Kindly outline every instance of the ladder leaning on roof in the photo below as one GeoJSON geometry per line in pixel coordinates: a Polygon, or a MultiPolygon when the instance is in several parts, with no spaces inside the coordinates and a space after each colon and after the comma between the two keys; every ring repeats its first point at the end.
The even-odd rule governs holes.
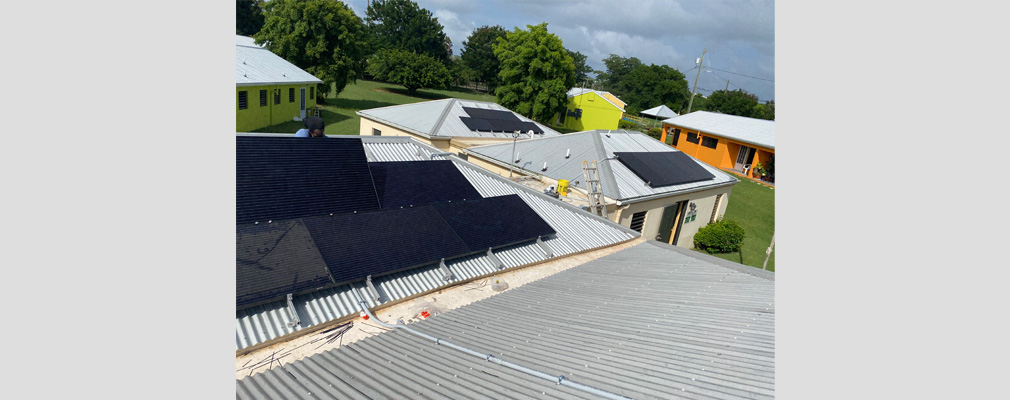
{"type": "Polygon", "coordinates": [[[603,198],[602,189],[600,183],[596,160],[591,165],[586,161],[583,162],[583,169],[589,202],[590,212],[605,218],[609,218],[603,198]]]}

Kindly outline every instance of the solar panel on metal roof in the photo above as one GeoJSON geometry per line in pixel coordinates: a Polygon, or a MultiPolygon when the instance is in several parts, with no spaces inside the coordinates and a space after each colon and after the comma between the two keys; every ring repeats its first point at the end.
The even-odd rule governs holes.
{"type": "Polygon", "coordinates": [[[460,119],[467,127],[469,129],[472,131],[493,131],[494,127],[489,120],[483,119],[479,119],[461,116],[460,119]]]}
{"type": "Polygon", "coordinates": [[[467,107],[463,107],[463,110],[471,117],[476,119],[495,120],[500,120],[521,121],[512,111],[494,110],[477,108],[467,107]]]}
{"type": "Polygon", "coordinates": [[[376,192],[383,209],[425,205],[436,202],[481,198],[480,194],[455,166],[453,162],[448,160],[436,161],[378,162],[369,164],[376,192]]]}
{"type": "Polygon", "coordinates": [[[542,134],[544,132],[537,125],[531,122],[498,120],[488,120],[493,127],[494,131],[509,132],[519,131],[523,133],[526,133],[532,130],[533,132],[542,134]]]}
{"type": "Polygon", "coordinates": [[[535,239],[541,236],[555,233],[554,229],[548,224],[517,195],[493,197],[462,202],[440,203],[432,205],[455,232],[473,252],[535,239]]]}
{"type": "Polygon", "coordinates": [[[238,136],[236,144],[236,220],[238,224],[358,211],[377,210],[380,205],[373,186],[361,140],[281,137],[248,137],[238,136]]]}
{"type": "Polygon", "coordinates": [[[651,187],[660,187],[702,181],[712,179],[716,177],[688,156],[682,152],[614,152],[617,159],[651,187]]]}
{"type": "Polygon", "coordinates": [[[239,225],[236,230],[236,306],[243,306],[279,298],[289,293],[296,293],[326,286],[333,283],[330,279],[324,262],[306,228],[300,220],[285,220],[268,223],[239,225]]]}
{"type": "Polygon", "coordinates": [[[389,273],[438,261],[442,258],[449,258],[471,252],[431,205],[411,208],[386,210],[375,212],[338,215],[303,219],[336,282],[350,281],[364,278],[369,275],[389,273]]]}

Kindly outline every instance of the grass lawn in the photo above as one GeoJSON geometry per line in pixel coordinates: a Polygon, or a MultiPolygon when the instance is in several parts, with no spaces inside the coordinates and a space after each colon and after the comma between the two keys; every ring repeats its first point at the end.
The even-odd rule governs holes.
{"type": "MultiPolygon", "coordinates": [[[[325,103],[320,115],[326,124],[325,134],[330,135],[359,135],[360,117],[354,113],[360,110],[448,98],[452,97],[473,100],[495,102],[497,98],[493,95],[465,89],[451,90],[418,90],[414,96],[408,96],[405,88],[396,85],[359,79],[356,83],[348,85],[337,97],[325,97],[325,103]]],[[[258,129],[253,132],[280,133],[294,133],[303,127],[303,123],[299,121],[289,121],[258,129]]]]}
{"type": "MultiPolygon", "coordinates": [[[[774,189],[743,178],[737,178],[742,181],[734,185],[724,218],[734,220],[745,230],[745,238],[741,251],[736,253],[714,254],[714,256],[754,267],[761,268],[765,258],[765,251],[768,247],[774,232],[774,189]]],[[[774,248],[767,266],[767,270],[774,271],[775,252],[774,248]]]]}

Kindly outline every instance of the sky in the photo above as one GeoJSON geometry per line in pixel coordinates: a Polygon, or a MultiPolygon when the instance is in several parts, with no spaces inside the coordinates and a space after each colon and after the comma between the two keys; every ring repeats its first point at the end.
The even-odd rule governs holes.
{"type": "MultiPolygon", "coordinates": [[[[613,54],[623,57],[636,57],[646,64],[668,65],[686,74],[690,89],[697,77],[697,92],[708,96],[713,90],[738,89],[757,95],[761,101],[774,100],[775,37],[774,0],[643,0],[626,2],[597,0],[414,0],[435,15],[452,41],[454,54],[459,55],[465,40],[476,27],[499,25],[510,31],[547,21],[548,31],[560,37],[566,48],[587,55],[587,64],[595,70],[604,71],[603,59],[613,54]],[[698,77],[696,62],[706,48],[704,68],[698,77]]],[[[363,17],[369,0],[344,0],[359,16],[363,17]]]]}

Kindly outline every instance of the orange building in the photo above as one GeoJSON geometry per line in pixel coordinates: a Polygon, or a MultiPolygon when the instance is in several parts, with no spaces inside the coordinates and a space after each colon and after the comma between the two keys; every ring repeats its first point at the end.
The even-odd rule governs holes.
{"type": "Polygon", "coordinates": [[[710,165],[722,169],[735,171],[753,179],[760,179],[774,183],[774,121],[743,117],[704,111],[698,111],[685,115],[663,120],[662,141],[710,165]],[[754,170],[760,165],[765,171],[764,178],[754,170]]]}

